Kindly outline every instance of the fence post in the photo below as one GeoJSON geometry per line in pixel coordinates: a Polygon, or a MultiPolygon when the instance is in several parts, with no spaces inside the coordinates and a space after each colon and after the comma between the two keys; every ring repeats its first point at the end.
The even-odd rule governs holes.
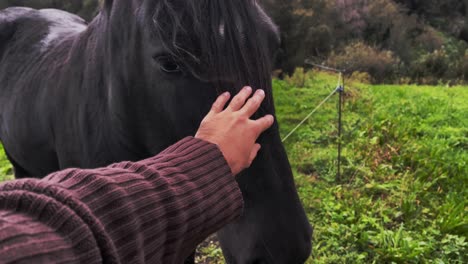
{"type": "Polygon", "coordinates": [[[337,89],[338,94],[339,92],[338,113],[338,149],[337,166],[337,170],[336,181],[339,182],[341,181],[341,166],[342,146],[342,110],[344,99],[345,86],[344,77],[343,77],[341,72],[340,71],[341,79],[341,83],[337,89]]]}

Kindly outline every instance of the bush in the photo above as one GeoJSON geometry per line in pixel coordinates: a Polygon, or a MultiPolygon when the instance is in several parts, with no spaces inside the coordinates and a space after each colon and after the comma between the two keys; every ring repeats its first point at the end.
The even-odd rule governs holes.
{"type": "Polygon", "coordinates": [[[410,74],[412,79],[422,84],[437,84],[439,80],[443,78],[446,74],[449,69],[449,58],[446,53],[444,49],[438,49],[431,53],[424,54],[420,58],[413,62],[410,68],[410,74]]]}
{"type": "Polygon", "coordinates": [[[468,50],[467,48],[464,55],[458,62],[455,69],[456,75],[457,77],[458,75],[461,79],[461,81],[463,81],[467,82],[468,80],[468,50]]]}
{"type": "Polygon", "coordinates": [[[350,72],[364,72],[369,74],[372,78],[372,82],[387,82],[393,80],[399,64],[399,59],[395,57],[391,51],[381,51],[374,47],[369,46],[361,42],[356,42],[344,48],[343,52],[339,54],[332,53],[327,62],[327,64],[331,65],[337,68],[343,68],[350,72]]]}
{"type": "Polygon", "coordinates": [[[415,39],[415,43],[421,47],[424,50],[428,52],[432,52],[436,50],[441,49],[444,43],[444,40],[441,35],[440,32],[436,31],[434,28],[430,27],[424,27],[424,32],[417,37],[415,39]]]}
{"type": "Polygon", "coordinates": [[[350,79],[353,81],[358,82],[364,84],[371,84],[372,78],[369,73],[365,72],[359,72],[357,71],[352,73],[350,79]]]}

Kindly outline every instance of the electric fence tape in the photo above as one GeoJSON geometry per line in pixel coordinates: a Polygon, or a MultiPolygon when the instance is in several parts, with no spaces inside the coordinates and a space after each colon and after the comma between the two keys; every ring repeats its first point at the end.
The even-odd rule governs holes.
{"type": "Polygon", "coordinates": [[[282,139],[283,144],[291,135],[292,135],[309,119],[317,112],[320,107],[332,97],[335,93],[340,92],[342,91],[343,87],[343,80],[342,73],[340,73],[338,83],[336,89],[326,97],[323,101],[319,103],[319,105],[304,118],[289,134],[282,139]]]}

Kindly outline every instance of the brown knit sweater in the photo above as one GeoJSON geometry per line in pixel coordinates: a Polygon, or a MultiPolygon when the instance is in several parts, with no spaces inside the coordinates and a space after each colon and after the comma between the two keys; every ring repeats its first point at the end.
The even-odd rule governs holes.
{"type": "Polygon", "coordinates": [[[52,174],[42,180],[31,179],[8,182],[0,186],[0,263],[159,263],[181,263],[203,239],[226,224],[240,216],[243,206],[242,196],[237,184],[222,154],[215,145],[191,137],[186,138],[154,157],[138,162],[124,162],[104,168],[90,170],[70,169],[52,174]]]}

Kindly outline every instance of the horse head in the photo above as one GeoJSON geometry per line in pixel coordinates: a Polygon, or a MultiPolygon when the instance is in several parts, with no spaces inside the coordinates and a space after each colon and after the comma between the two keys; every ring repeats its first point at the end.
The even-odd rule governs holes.
{"type": "MultiPolygon", "coordinates": [[[[132,0],[106,0],[100,14],[93,23],[106,26],[102,37],[106,39],[107,72],[109,77],[106,83],[109,103],[113,117],[120,127],[133,128],[129,133],[136,141],[131,143],[140,147],[149,154],[155,154],[184,136],[193,135],[217,95],[227,90],[233,92],[246,85],[266,90],[267,97],[257,116],[275,113],[271,83],[271,73],[274,54],[279,45],[278,30],[271,20],[254,0],[132,0]]],[[[288,159],[281,141],[277,123],[259,138],[262,150],[250,168],[241,173],[237,178],[244,197],[245,211],[241,218],[222,229],[218,234],[227,263],[302,263],[308,258],[311,248],[311,229],[297,193],[288,159]]]]}

